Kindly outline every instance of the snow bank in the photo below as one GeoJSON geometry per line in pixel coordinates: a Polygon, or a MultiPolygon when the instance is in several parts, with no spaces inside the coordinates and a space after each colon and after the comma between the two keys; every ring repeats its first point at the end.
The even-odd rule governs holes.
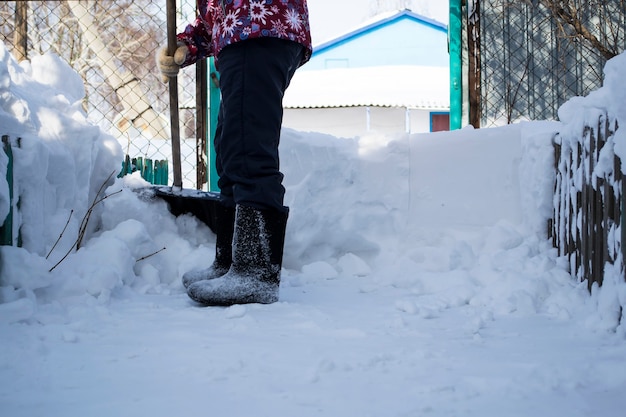
{"type": "MultiPolygon", "coordinates": [[[[19,65],[9,53],[4,45],[0,45],[0,134],[8,135],[13,143],[12,151],[14,156],[14,192],[19,201],[19,209],[15,223],[21,225],[20,232],[24,249],[34,255],[45,257],[65,228],[64,238],[58,244],[53,257],[57,258],[75,243],[81,221],[88,211],[96,196],[97,191],[103,186],[111,174],[116,175],[120,168],[120,147],[114,139],[89,122],[81,106],[84,90],[80,76],[56,55],[47,55],[33,58],[32,62],[19,65]]],[[[3,174],[0,183],[0,219],[4,220],[8,211],[8,188],[5,178],[7,156],[2,152],[0,158],[0,170],[3,174]]],[[[12,248],[1,248],[3,280],[21,279],[9,274],[13,260],[9,253],[12,248]]],[[[99,209],[97,206],[88,233],[97,227],[99,209]]],[[[31,273],[23,270],[15,274],[24,275],[31,273]]]]}
{"type": "MultiPolygon", "coordinates": [[[[626,293],[618,272],[607,266],[605,286],[589,295],[586,284],[574,281],[547,239],[545,225],[551,215],[554,178],[552,136],[569,127],[560,123],[530,122],[487,130],[464,130],[433,135],[347,139],[285,130],[281,142],[281,158],[290,212],[279,303],[200,309],[187,298],[179,278],[185,271],[212,263],[215,239],[207,227],[190,216],[173,217],[164,202],[151,197],[138,173],[115,180],[90,218],[91,229],[78,251],[67,252],[77,238],[78,223],[111,170],[119,170],[122,159],[118,144],[86,120],[77,101],[81,94],[73,72],[52,55],[20,67],[0,48],[0,125],[24,143],[15,156],[25,247],[0,247],[0,378],[2,411],[11,416],[195,415],[210,410],[219,415],[376,416],[554,416],[622,416],[626,375],[623,326],[616,321],[626,293]],[[69,224],[58,247],[51,249],[69,217],[69,224]],[[50,73],[38,70],[38,61],[50,67],[50,73]]],[[[0,211],[5,213],[8,191],[0,179],[0,211]]],[[[580,98],[569,109],[576,112],[589,101],[580,98]]],[[[6,159],[0,151],[0,171],[6,170],[6,159]]]]}
{"type": "MultiPolygon", "coordinates": [[[[527,122],[500,128],[393,137],[372,136],[349,139],[285,130],[281,142],[281,164],[285,175],[286,205],[291,207],[284,260],[286,288],[319,284],[324,281],[359,276],[364,293],[388,286],[407,289],[409,295],[399,308],[427,315],[458,305],[476,305],[494,314],[531,314],[542,312],[569,318],[584,299],[581,286],[572,281],[546,238],[546,223],[551,214],[553,180],[552,137],[562,126],[555,122],[527,122]]],[[[87,121],[78,101],[82,93],[75,73],[54,55],[33,60],[32,65],[19,66],[2,48],[2,111],[1,115],[6,132],[22,139],[22,149],[16,149],[16,175],[21,199],[24,248],[2,248],[2,289],[0,301],[19,303],[10,315],[18,320],[42,320],[38,308],[53,302],[65,306],[96,303],[104,305],[123,294],[179,294],[184,291],[179,280],[185,271],[210,265],[214,253],[214,235],[192,216],[172,217],[165,203],[139,191],[150,186],[136,174],[119,179],[106,189],[107,196],[90,216],[91,228],[78,251],[69,251],[77,238],[80,223],[107,177],[120,169],[122,154],[118,142],[87,121]],[[67,227],[59,244],[52,250],[66,223],[67,227]],[[43,65],[52,69],[44,75],[43,65]]]]}

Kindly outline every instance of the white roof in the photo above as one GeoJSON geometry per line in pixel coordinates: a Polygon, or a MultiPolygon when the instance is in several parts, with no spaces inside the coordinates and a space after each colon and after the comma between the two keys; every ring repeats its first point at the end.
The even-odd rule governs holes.
{"type": "Polygon", "coordinates": [[[369,106],[388,107],[403,107],[419,109],[448,110],[450,105],[449,80],[449,69],[445,67],[405,66],[378,66],[376,67],[328,69],[324,70],[301,70],[296,72],[284,97],[283,104],[284,108],[319,108],[369,106]]]}

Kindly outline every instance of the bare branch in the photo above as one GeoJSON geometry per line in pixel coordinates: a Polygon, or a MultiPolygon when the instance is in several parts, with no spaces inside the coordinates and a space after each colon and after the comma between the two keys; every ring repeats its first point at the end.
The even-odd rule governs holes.
{"type": "Polygon", "coordinates": [[[167,249],[166,248],[166,247],[161,248],[161,249],[150,254],[142,257],[136,260],[136,262],[139,262],[157,254],[167,249]]]}
{"type": "Polygon", "coordinates": [[[121,192],[121,190],[104,196],[102,198],[98,198],[106,185],[115,173],[115,171],[113,171],[102,184],[99,189],[94,198],[94,200],[81,221],[77,238],[75,242],[69,249],[66,253],[48,272],[51,272],[57,267],[71,254],[74,249],[78,250],[86,233],[88,223],[92,213],[97,204],[112,196],[121,192]]]}
{"type": "Polygon", "coordinates": [[[74,212],[73,208],[70,212],[70,214],[66,223],[59,236],[47,255],[46,258],[47,260],[51,254],[54,250],[62,238],[70,222],[72,216],[74,212]]]}
{"type": "Polygon", "coordinates": [[[571,1],[555,0],[539,0],[551,13],[555,19],[560,30],[563,34],[567,33],[563,24],[573,29],[575,37],[582,38],[588,42],[607,60],[616,56],[617,52],[611,49],[600,41],[583,22],[581,18],[580,12],[571,1]]]}

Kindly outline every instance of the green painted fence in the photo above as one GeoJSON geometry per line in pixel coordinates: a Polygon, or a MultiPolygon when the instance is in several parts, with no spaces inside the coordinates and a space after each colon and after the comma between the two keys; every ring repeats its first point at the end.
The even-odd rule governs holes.
{"type": "Polygon", "coordinates": [[[140,157],[132,158],[127,154],[123,163],[122,164],[122,168],[118,176],[120,178],[131,173],[139,171],[141,174],[142,178],[154,185],[168,185],[168,160],[159,160],[153,161],[152,159],[140,157]]]}
{"type": "Polygon", "coordinates": [[[19,147],[21,139],[18,138],[16,142],[11,141],[8,135],[2,135],[2,150],[7,155],[8,159],[6,178],[9,190],[9,199],[10,207],[8,215],[0,226],[0,245],[14,245],[21,246],[21,236],[19,233],[19,227],[16,229],[14,210],[17,209],[14,192],[13,151],[13,147],[15,146],[19,147]],[[17,234],[14,232],[18,230],[17,234]]]}

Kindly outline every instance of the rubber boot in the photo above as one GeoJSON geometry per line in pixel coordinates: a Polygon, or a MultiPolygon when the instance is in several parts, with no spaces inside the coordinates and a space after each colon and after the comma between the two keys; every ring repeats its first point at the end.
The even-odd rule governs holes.
{"type": "Polygon", "coordinates": [[[190,285],[187,290],[190,298],[204,305],[217,306],[228,306],[236,304],[258,303],[267,304],[278,301],[279,293],[280,276],[282,264],[285,234],[288,213],[272,209],[262,210],[247,206],[237,205],[236,212],[233,245],[233,262],[228,272],[220,278],[209,280],[202,280],[190,285]]]}
{"type": "Polygon", "coordinates": [[[221,204],[217,204],[215,214],[216,252],[213,264],[208,268],[202,270],[190,271],[185,273],[182,278],[182,282],[185,288],[198,281],[215,279],[220,277],[227,273],[232,263],[232,249],[235,215],[235,207],[227,207],[221,204]]]}

